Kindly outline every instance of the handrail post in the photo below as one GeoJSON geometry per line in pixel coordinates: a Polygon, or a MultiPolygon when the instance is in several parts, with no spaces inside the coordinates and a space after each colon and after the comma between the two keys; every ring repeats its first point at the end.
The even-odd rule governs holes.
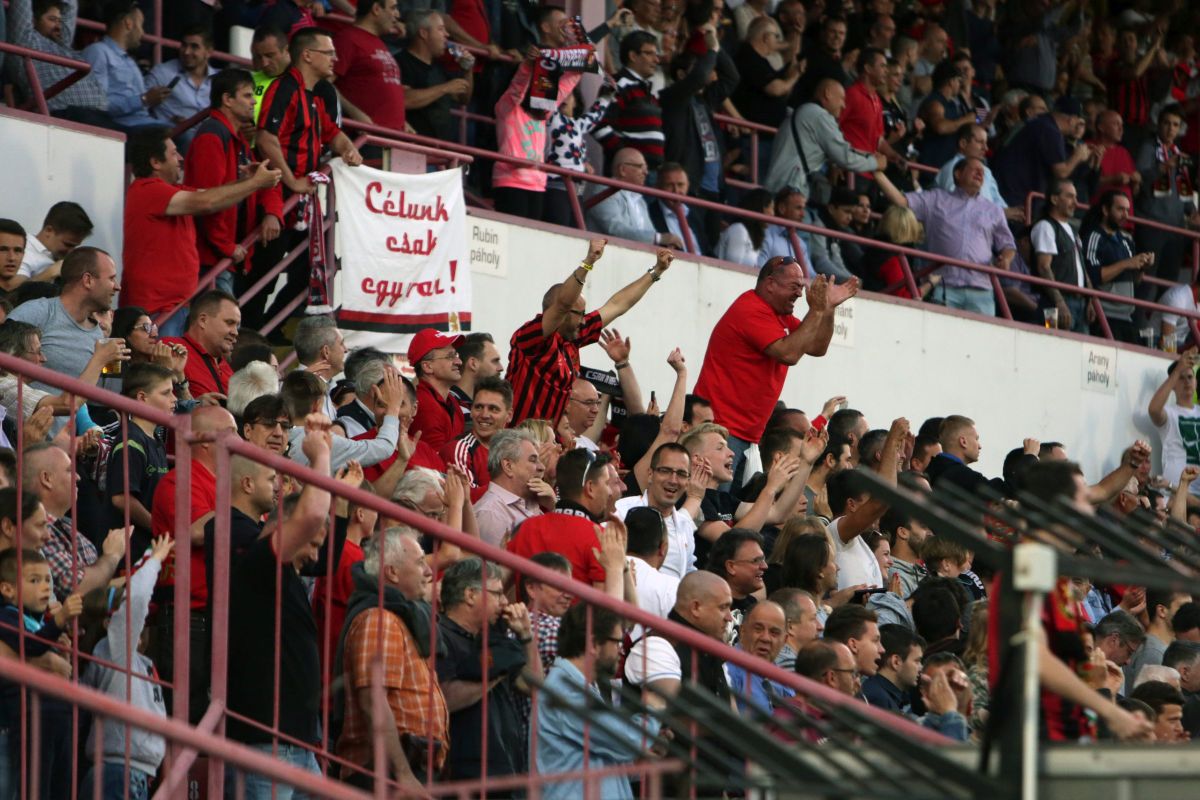
{"type": "Polygon", "coordinates": [[[759,134],[757,130],[750,129],[751,152],[750,156],[751,174],[751,181],[755,183],[759,183],[759,150],[758,146],[759,140],[759,134]]]}
{"type": "Polygon", "coordinates": [[[34,102],[40,114],[49,116],[48,104],[46,99],[32,58],[26,55],[23,59],[26,68],[27,76],[29,80],[34,102]]]}
{"type": "Polygon", "coordinates": [[[686,209],[685,204],[679,200],[672,200],[670,203],[680,225],[686,250],[689,254],[700,254],[697,247],[687,220],[686,209]]]}
{"type": "Polygon", "coordinates": [[[799,236],[798,230],[794,227],[789,226],[787,229],[795,260],[801,267],[805,283],[809,280],[811,269],[805,254],[805,250],[799,236]]]}
{"type": "MultiPolygon", "coordinates": [[[[211,629],[212,634],[227,631],[231,561],[230,533],[231,519],[229,513],[217,513],[214,518],[213,574],[207,577],[212,606],[211,629]]],[[[224,709],[227,702],[228,673],[228,637],[224,635],[211,635],[211,703],[224,709]]],[[[223,441],[218,441],[215,450],[216,484],[216,509],[230,508],[231,499],[231,457],[223,441]]],[[[222,760],[213,758],[208,763],[208,795],[215,800],[223,800],[224,769],[222,760]]],[[[224,713],[215,722],[214,732],[221,736],[224,732],[224,713]]]]}
{"type": "Polygon", "coordinates": [[[184,724],[189,724],[190,649],[191,568],[191,486],[192,478],[191,419],[187,416],[181,416],[175,432],[176,456],[175,516],[174,591],[172,614],[174,624],[172,666],[172,703],[175,718],[184,724]]]}
{"type": "Polygon", "coordinates": [[[586,230],[586,224],[582,208],[574,180],[568,176],[563,176],[563,179],[568,201],[577,226],[581,230],[586,230]]]}
{"type": "Polygon", "coordinates": [[[995,296],[996,305],[1000,315],[1004,319],[1009,320],[1013,319],[1009,305],[1000,283],[999,278],[996,274],[991,274],[991,279],[995,296]]]}
{"type": "Polygon", "coordinates": [[[163,29],[163,0],[154,0],[154,13],[155,17],[154,30],[155,34],[154,53],[154,60],[156,64],[162,63],[162,53],[163,49],[162,45],[163,29]]]}
{"type": "Polygon", "coordinates": [[[1095,313],[1097,321],[1104,338],[1111,340],[1115,338],[1113,334],[1108,320],[1100,299],[1095,297],[1089,298],[1095,313]]]}
{"type": "Polygon", "coordinates": [[[899,257],[902,271],[906,285],[914,300],[920,300],[921,296],[920,292],[907,257],[905,254],[900,254],[899,257]]]}

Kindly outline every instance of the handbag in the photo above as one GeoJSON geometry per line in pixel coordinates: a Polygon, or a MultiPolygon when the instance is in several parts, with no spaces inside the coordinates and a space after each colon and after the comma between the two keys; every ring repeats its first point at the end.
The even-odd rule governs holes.
{"type": "Polygon", "coordinates": [[[819,206],[826,206],[832,197],[832,184],[825,173],[811,171],[808,164],[796,126],[796,115],[792,114],[789,126],[797,153],[800,159],[803,172],[808,186],[807,199],[809,203],[819,206]]]}

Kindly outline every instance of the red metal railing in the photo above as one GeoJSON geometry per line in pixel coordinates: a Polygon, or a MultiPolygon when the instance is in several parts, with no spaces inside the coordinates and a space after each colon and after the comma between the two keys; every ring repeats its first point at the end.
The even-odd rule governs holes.
{"type": "Polygon", "coordinates": [[[85,61],[70,59],[9,43],[0,41],[0,52],[17,56],[22,59],[25,74],[29,82],[32,96],[32,102],[38,113],[50,115],[47,101],[83,78],[91,71],[91,65],[85,61]],[[70,69],[74,71],[58,81],[49,88],[43,89],[34,61],[46,63],[70,69]]]}

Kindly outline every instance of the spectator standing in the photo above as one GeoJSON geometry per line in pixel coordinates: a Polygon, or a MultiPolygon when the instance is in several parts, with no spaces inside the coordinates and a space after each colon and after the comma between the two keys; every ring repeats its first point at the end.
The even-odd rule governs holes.
{"type": "Polygon", "coordinates": [[[829,79],[817,84],[812,101],[798,108],[785,125],[787,129],[776,136],[767,175],[763,185],[770,191],[775,192],[785,187],[792,188],[812,198],[809,183],[815,173],[819,173],[830,162],[849,170],[857,172],[886,168],[886,159],[882,154],[858,152],[848,144],[837,123],[845,106],[845,88],[835,80],[829,79]]]}
{"type": "MultiPolygon", "coordinates": [[[[1048,193],[1043,218],[1031,230],[1031,239],[1037,272],[1041,277],[1072,286],[1082,287],[1088,284],[1081,243],[1071,223],[1078,205],[1076,187],[1068,180],[1057,180],[1052,183],[1048,193]]],[[[1059,328],[1080,333],[1088,332],[1088,321],[1085,314],[1090,298],[1072,293],[1064,295],[1057,287],[1045,287],[1042,294],[1042,308],[1057,308],[1059,328]]]]}
{"type": "Polygon", "coordinates": [[[188,352],[184,383],[195,398],[209,394],[226,395],[233,371],[228,361],[237,339],[241,316],[237,299],[222,290],[210,290],[198,296],[188,308],[188,327],[180,338],[164,337],[163,343],[182,345],[188,352]]]}
{"type": "MultiPolygon", "coordinates": [[[[254,125],[254,82],[251,74],[239,69],[228,69],[216,74],[211,80],[211,109],[208,118],[196,129],[184,163],[184,172],[191,187],[206,190],[239,180],[242,167],[253,162],[254,156],[243,132],[254,125]]],[[[255,191],[231,207],[195,220],[197,231],[196,241],[201,273],[205,273],[226,257],[232,261],[232,266],[216,277],[216,286],[232,294],[235,289],[235,276],[248,272],[254,250],[253,244],[244,248],[241,243],[258,223],[262,224],[260,239],[264,245],[278,238],[282,230],[282,193],[277,185],[255,191]]]]}
{"type": "MultiPolygon", "coordinates": [[[[320,771],[310,746],[319,742],[321,682],[317,629],[300,569],[316,561],[325,540],[331,494],[309,483],[293,505],[267,524],[263,535],[233,562],[229,585],[228,647],[230,671],[237,669],[237,679],[228,681],[229,710],[258,724],[252,724],[230,717],[226,731],[229,738],[317,775],[320,771]],[[278,726],[282,733],[303,744],[275,741],[266,729],[275,727],[275,696],[290,698],[279,709],[278,726]],[[276,640],[276,624],[281,634],[276,640]]],[[[331,474],[329,421],[319,414],[306,419],[302,448],[308,463],[321,474],[331,474]]],[[[245,775],[245,795],[250,798],[292,797],[294,793],[259,774],[245,775]]],[[[237,774],[231,768],[226,775],[226,789],[236,790],[237,774]]]]}
{"type": "MultiPolygon", "coordinates": [[[[1131,205],[1126,188],[1108,189],[1092,205],[1082,227],[1084,259],[1092,285],[1104,292],[1132,298],[1143,273],[1153,262],[1153,253],[1134,253],[1133,239],[1125,232],[1131,213],[1131,205]]],[[[1114,338],[1129,343],[1139,343],[1138,334],[1133,322],[1134,306],[1102,300],[1100,302],[1114,338]]]]}
{"type": "MultiPolygon", "coordinates": [[[[83,53],[73,49],[80,0],[62,0],[58,2],[39,2],[35,8],[32,0],[13,0],[8,9],[9,39],[12,43],[48,54],[79,61],[87,61],[83,53]]],[[[88,124],[112,127],[114,123],[108,113],[109,101],[105,85],[98,74],[90,73],[47,100],[48,109],[56,116],[88,124]]],[[[75,72],[70,68],[41,61],[32,61],[33,65],[43,89],[53,86],[75,72]]]]}
{"type": "Polygon", "coordinates": [[[465,430],[465,422],[459,401],[450,395],[450,389],[461,376],[461,359],[455,348],[461,343],[463,336],[444,334],[427,327],[415,334],[410,343],[407,355],[417,377],[417,407],[413,422],[413,432],[422,434],[425,442],[436,450],[461,436],[465,430]]]}
{"type": "MultiPolygon", "coordinates": [[[[320,158],[326,146],[349,166],[361,165],[362,157],[351,141],[336,124],[326,100],[314,91],[319,81],[333,79],[337,57],[330,32],[317,28],[304,28],[294,34],[289,45],[291,67],[270,85],[263,98],[255,144],[262,154],[280,174],[288,194],[310,195],[316,190],[307,175],[318,168],[320,158]]],[[[306,248],[286,270],[287,280],[265,315],[267,319],[272,319],[309,287],[310,271],[306,248]]],[[[257,302],[247,304],[247,322],[254,327],[267,297],[263,292],[257,302]]],[[[292,230],[281,240],[288,250],[307,238],[307,231],[292,230]]]]}
{"type": "Polygon", "coordinates": [[[554,490],[543,479],[545,469],[539,457],[537,444],[532,434],[517,430],[501,430],[493,437],[488,449],[488,470],[490,478],[486,491],[475,503],[475,515],[481,539],[499,547],[519,524],[544,512],[538,500],[554,506],[554,490]]]}
{"type": "Polygon", "coordinates": [[[912,76],[912,89],[915,99],[929,94],[934,88],[932,76],[937,66],[945,61],[949,51],[949,35],[938,23],[925,24],[915,49],[912,76]]]}
{"type": "Polygon", "coordinates": [[[405,528],[390,528],[367,540],[364,561],[350,570],[355,591],[350,597],[337,660],[346,685],[344,728],[337,742],[338,756],[369,770],[366,774],[343,769],[343,778],[353,785],[371,789],[374,764],[372,680],[372,663],[379,652],[385,653],[383,683],[392,720],[384,726],[384,744],[389,776],[406,788],[419,791],[424,783],[417,776],[427,770],[428,748],[432,748],[435,773],[444,766],[450,747],[447,703],[436,674],[430,670],[428,652],[431,639],[429,597],[434,577],[413,530],[405,528]],[[384,592],[383,607],[378,607],[381,572],[384,592]],[[424,748],[405,748],[418,740],[426,743],[424,748]]]}
{"type": "MultiPolygon", "coordinates": [[[[652,219],[646,197],[638,191],[621,189],[611,196],[592,207],[586,214],[589,227],[601,233],[630,240],[666,246],[682,250],[685,242],[677,235],[669,232],[663,233],[656,230],[652,219]]],[[[613,159],[612,168],[614,178],[639,186],[645,185],[649,169],[644,155],[632,146],[618,150],[613,159]]]]}
{"type": "Polygon", "coordinates": [[[255,30],[251,45],[252,74],[255,86],[255,97],[254,118],[256,125],[260,114],[262,100],[268,88],[278,77],[286,72],[291,65],[287,34],[281,30],[264,26],[260,26],[255,30]]]}
{"type": "Polygon", "coordinates": [[[252,194],[278,186],[280,172],[260,163],[254,174],[242,180],[201,191],[180,185],[182,159],[175,144],[162,129],[143,133],[131,138],[128,147],[128,158],[135,176],[126,193],[123,266],[126,290],[121,294],[121,305],[137,305],[153,315],[175,312],[159,326],[163,337],[179,336],[184,330],[186,315],[182,306],[192,298],[198,283],[200,263],[192,216],[211,214],[234,206],[252,194]]]}
{"type": "MultiPolygon", "coordinates": [[[[61,276],[62,292],[58,297],[48,297],[27,301],[11,311],[7,318],[35,326],[41,331],[41,348],[46,367],[75,379],[84,372],[98,344],[106,337],[92,315],[111,309],[115,295],[120,291],[115,263],[106,252],[93,247],[79,247],[64,259],[61,276]]],[[[56,388],[35,381],[30,384],[37,390],[58,394],[56,388]]]]}
{"type": "Polygon", "coordinates": [[[883,51],[873,47],[867,47],[860,51],[857,61],[858,78],[846,91],[846,102],[837,122],[848,144],[856,150],[864,152],[880,152],[889,158],[900,157],[884,136],[883,106],[879,91],[886,88],[887,74],[887,59],[883,51]]]}
{"type": "MultiPolygon", "coordinates": [[[[185,31],[181,37],[178,58],[163,62],[154,67],[146,77],[146,86],[150,89],[165,87],[171,90],[152,112],[152,117],[173,127],[211,108],[212,77],[219,71],[209,63],[214,47],[211,27],[197,27],[185,31]]],[[[194,127],[181,133],[176,141],[180,151],[186,153],[198,130],[194,127]]]]}
{"type": "Polygon", "coordinates": [[[924,122],[925,127],[920,150],[919,163],[939,169],[954,156],[956,151],[957,133],[964,124],[977,121],[975,110],[966,106],[961,100],[963,89],[963,77],[957,65],[949,59],[938,64],[933,73],[932,79],[933,89],[922,103],[918,111],[918,118],[924,122]]]}
{"type": "Polygon", "coordinates": [[[957,153],[942,165],[934,181],[934,187],[953,193],[956,188],[954,176],[956,165],[965,158],[974,158],[984,163],[984,178],[980,193],[982,197],[1003,209],[1007,207],[992,170],[985,164],[988,150],[988,137],[986,129],[973,121],[964,124],[958,129],[956,139],[957,153]]]}
{"type": "Polygon", "coordinates": [[[464,335],[456,349],[462,362],[461,378],[450,388],[450,392],[459,403],[467,424],[471,421],[470,408],[476,384],[487,378],[499,377],[503,370],[503,364],[491,334],[484,332],[477,332],[464,335]]]}
{"type": "Polygon", "coordinates": [[[809,284],[808,311],[803,322],[793,315],[794,304],[804,293],[805,277],[796,261],[780,257],[768,261],[759,272],[755,288],[740,295],[717,323],[710,338],[695,393],[711,401],[716,420],[730,430],[729,445],[734,454],[733,468],[735,476],[748,448],[759,441],[782,390],[789,366],[795,366],[804,355],[819,357],[825,354],[833,334],[834,309],[857,293],[857,279],[836,287],[823,276],[809,284]],[[761,390],[748,394],[743,388],[754,384],[761,390]]]}
{"type": "Polygon", "coordinates": [[[1073,133],[1082,117],[1082,110],[1079,101],[1068,95],[1057,100],[1054,112],[1031,117],[993,161],[1001,192],[1009,206],[1023,206],[1030,192],[1045,193],[1050,178],[1068,179],[1090,155],[1090,148],[1082,142],[1077,143],[1068,157],[1065,137],[1073,133]]]}
{"type": "Polygon", "coordinates": [[[706,568],[726,581],[731,593],[731,609],[735,628],[740,626],[745,616],[758,602],[758,596],[764,588],[763,577],[767,568],[767,561],[763,549],[763,539],[757,532],[740,528],[731,528],[719,537],[709,550],[706,568]]]}
{"type": "MultiPolygon", "coordinates": [[[[1142,176],[1141,190],[1136,207],[1139,215],[1177,228],[1200,222],[1200,213],[1197,209],[1196,189],[1193,181],[1194,163],[1179,147],[1177,142],[1183,123],[1182,109],[1173,104],[1159,112],[1156,135],[1142,144],[1137,153],[1136,166],[1142,176]]],[[[1155,254],[1154,276],[1171,281],[1176,280],[1184,257],[1186,238],[1173,232],[1151,229],[1144,226],[1137,231],[1138,250],[1152,250],[1155,254]]],[[[1139,296],[1149,297],[1152,289],[1147,283],[1139,296]]]]}
{"type": "Polygon", "coordinates": [[[709,22],[699,29],[702,35],[702,45],[698,43],[686,49],[670,62],[672,82],[659,93],[665,142],[663,154],[665,161],[683,165],[691,184],[700,196],[712,200],[719,200],[722,180],[722,146],[713,115],[725,102],[739,83],[739,74],[731,58],[721,48],[714,22],[709,22]],[[701,47],[705,49],[701,52],[691,49],[701,47]]]}
{"type": "MultiPolygon", "coordinates": [[[[796,86],[791,96],[791,106],[798,108],[811,102],[818,102],[822,91],[822,84],[826,81],[833,81],[844,89],[852,83],[852,78],[843,63],[843,51],[848,31],[847,21],[841,16],[830,15],[825,17],[821,25],[818,45],[807,53],[807,65],[802,78],[796,86]]],[[[834,116],[840,116],[840,110],[834,116]]]]}
{"type": "Polygon", "coordinates": [[[1095,126],[1096,138],[1090,145],[1100,153],[1098,166],[1096,168],[1096,182],[1092,197],[1098,197],[1108,190],[1113,189],[1120,191],[1132,204],[1141,187],[1142,175],[1137,169],[1132,155],[1128,149],[1121,143],[1124,135],[1124,121],[1118,112],[1111,110],[1101,111],[1097,117],[1095,126]]]}
{"type": "MultiPolygon", "coordinates": [[[[791,44],[784,36],[778,22],[768,16],[761,16],[750,23],[745,39],[734,55],[734,64],[741,78],[730,99],[747,120],[777,128],[782,124],[787,113],[785,100],[791,93],[804,71],[805,66],[803,59],[797,58],[791,44]],[[785,62],[780,68],[772,63],[773,56],[785,62]]],[[[765,164],[765,156],[769,155],[771,137],[760,134],[760,164],[765,164]]]]}
{"type": "MultiPolygon", "coordinates": [[[[580,173],[593,171],[587,157],[586,135],[590,133],[599,125],[615,98],[615,84],[606,80],[601,87],[593,104],[585,112],[582,107],[583,99],[578,87],[551,116],[548,129],[549,140],[546,163],[580,173]]],[[[557,175],[549,175],[547,181],[547,188],[543,211],[543,221],[566,226],[573,226],[574,218],[570,199],[563,178],[557,175]]],[[[571,191],[578,193],[581,187],[577,185],[571,191]]]]}
{"type": "Polygon", "coordinates": [[[451,565],[442,576],[440,595],[444,613],[438,617],[439,637],[447,649],[437,657],[437,672],[450,712],[450,740],[452,744],[447,764],[450,780],[477,780],[485,775],[495,777],[521,773],[529,767],[525,742],[512,734],[522,726],[518,694],[529,693],[521,672],[527,667],[535,677],[542,678],[542,666],[529,616],[524,604],[507,602],[503,589],[501,568],[473,556],[451,565]],[[484,703],[486,707],[487,764],[482,762],[481,734],[485,720],[484,703]],[[480,644],[487,637],[488,659],[485,667],[480,644]]]}
{"type": "MultiPolygon", "coordinates": [[[[530,47],[507,89],[496,104],[495,111],[499,153],[539,162],[545,161],[548,111],[531,109],[526,99],[534,77],[534,64],[541,56],[538,47],[530,47]]],[[[505,163],[499,163],[494,166],[492,182],[497,211],[536,220],[542,219],[544,195],[547,183],[546,173],[534,168],[518,167],[505,163]]],[[[559,48],[569,44],[564,30],[566,16],[558,9],[548,9],[539,22],[539,47],[559,48]]],[[[558,77],[558,94],[554,100],[556,108],[560,107],[582,78],[582,72],[562,72],[558,77]]]]}
{"type": "Polygon", "coordinates": [[[447,50],[448,36],[444,16],[431,8],[414,10],[410,14],[406,27],[409,38],[406,47],[396,55],[403,80],[406,122],[417,134],[449,142],[456,140],[457,121],[451,114],[453,108],[463,106],[469,101],[474,89],[474,57],[464,50],[455,59],[462,75],[451,77],[446,71],[445,54],[447,50]]]}
{"type": "Polygon", "coordinates": [[[1164,36],[1161,30],[1150,38],[1148,45],[1144,47],[1138,29],[1126,28],[1120,32],[1117,42],[1117,56],[1108,68],[1105,78],[1110,90],[1113,109],[1129,128],[1133,139],[1140,142],[1144,137],[1144,131],[1151,122],[1150,110],[1153,101],[1147,74],[1151,67],[1164,68],[1170,67],[1169,58],[1164,49],[1164,36]]]}
{"type": "MultiPolygon", "coordinates": [[[[401,433],[398,419],[406,392],[397,373],[385,373],[376,401],[382,409],[382,421],[372,435],[361,440],[351,440],[333,433],[331,456],[334,471],[340,469],[353,459],[367,469],[397,455],[397,441],[401,433]]],[[[298,463],[308,466],[300,445],[304,432],[304,420],[311,414],[319,414],[326,394],[323,382],[310,372],[297,370],[289,373],[282,383],[281,392],[292,426],[289,435],[289,457],[298,463]]]]}
{"type": "MultiPolygon", "coordinates": [[[[614,712],[595,681],[599,678],[613,680],[621,660],[622,625],[615,613],[604,609],[590,609],[581,602],[566,612],[559,633],[559,656],[546,677],[546,691],[538,694],[536,770],[542,775],[610,768],[627,764],[640,756],[657,733],[659,723],[653,717],[638,715],[630,719],[614,712]],[[587,716],[580,713],[585,707],[587,716]]],[[[577,781],[547,781],[543,793],[549,800],[568,800],[582,796],[583,784],[577,781]]],[[[608,798],[634,797],[628,775],[613,775],[600,781],[601,796],[608,798]]],[[[662,708],[666,702],[647,691],[642,698],[651,708],[662,708]]]]}
{"type": "Polygon", "coordinates": [[[603,254],[606,240],[592,239],[585,259],[564,282],[552,286],[542,298],[542,312],[520,327],[511,338],[507,378],[514,390],[514,425],[530,418],[557,421],[561,419],[579,370],[579,348],[599,341],[602,329],[630,310],[662,276],[674,258],[668,251],[660,250],[655,263],[645,274],[616,293],[598,311],[586,312],[586,304],[582,293],[587,277],[603,254]]]}
{"type": "Polygon", "coordinates": [[[70,201],[60,201],[51,206],[38,233],[27,238],[24,254],[16,278],[9,281],[13,288],[28,279],[41,280],[52,280],[58,277],[63,259],[73,250],[81,245],[93,232],[93,223],[81,205],[70,201]]]}
{"type": "Polygon", "coordinates": [[[659,45],[655,36],[645,30],[636,30],[621,38],[620,59],[624,67],[616,74],[617,94],[605,117],[593,135],[604,148],[614,173],[618,153],[621,149],[632,147],[641,153],[650,170],[655,170],[663,160],[665,140],[663,131],[662,108],[651,81],[660,63],[659,45]]]}
{"type": "Polygon", "coordinates": [[[1053,90],[1056,82],[1058,50],[1066,40],[1078,33],[1082,20],[1082,3],[1071,0],[1058,4],[1044,4],[1029,0],[1025,0],[1017,5],[1018,10],[1009,17],[1010,25],[999,32],[1003,40],[1013,42],[1004,70],[1011,84],[1034,93],[1044,94],[1053,90]]]}
{"type": "Polygon", "coordinates": [[[348,114],[356,119],[398,131],[406,131],[406,96],[400,68],[382,37],[398,34],[402,28],[397,0],[358,0],[354,24],[341,28],[333,37],[333,45],[338,52],[333,79],[348,114]]]}
{"type": "MultiPolygon", "coordinates": [[[[1016,247],[1003,210],[983,197],[984,165],[979,159],[965,158],[955,166],[956,190],[951,192],[941,189],[918,192],[901,193],[884,174],[876,172],[876,180],[886,198],[897,205],[909,208],[925,228],[927,249],[936,254],[980,264],[991,264],[1001,269],[1008,268],[1016,252],[1016,247]]],[[[935,302],[989,316],[995,314],[995,300],[990,278],[986,275],[950,265],[939,270],[941,280],[933,295],[935,302]]]]}
{"type": "Polygon", "coordinates": [[[151,114],[171,93],[172,89],[162,85],[148,90],[142,73],[131,53],[139,48],[144,36],[144,15],[135,0],[115,0],[105,5],[102,17],[106,30],[105,37],[84,49],[83,56],[92,66],[92,74],[96,75],[108,98],[108,113],[117,127],[128,132],[147,126],[170,127],[168,122],[154,118],[151,114]]]}
{"type": "MultiPolygon", "coordinates": [[[[1167,378],[1156,390],[1149,403],[1148,411],[1151,420],[1158,429],[1162,447],[1161,456],[1164,475],[1180,475],[1187,464],[1200,464],[1200,441],[1195,434],[1200,428],[1200,407],[1195,403],[1197,358],[1194,350],[1182,354],[1169,366],[1167,378]],[[1175,402],[1167,402],[1173,393],[1175,402]]],[[[1194,495],[1200,495],[1200,482],[1193,482],[1188,489],[1194,495]]]]}
{"type": "Polygon", "coordinates": [[[316,21],[310,6],[314,5],[313,0],[278,0],[266,8],[260,20],[260,24],[282,31],[286,36],[291,36],[306,27],[315,25],[316,21]]]}

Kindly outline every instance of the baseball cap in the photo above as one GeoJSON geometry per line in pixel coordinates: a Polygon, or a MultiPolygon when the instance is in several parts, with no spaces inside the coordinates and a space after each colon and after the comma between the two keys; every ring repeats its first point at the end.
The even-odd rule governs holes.
{"type": "Polygon", "coordinates": [[[411,365],[415,365],[431,351],[445,347],[456,347],[465,337],[460,334],[452,334],[444,333],[432,328],[426,328],[416,333],[411,340],[408,350],[408,360],[411,365]]]}

